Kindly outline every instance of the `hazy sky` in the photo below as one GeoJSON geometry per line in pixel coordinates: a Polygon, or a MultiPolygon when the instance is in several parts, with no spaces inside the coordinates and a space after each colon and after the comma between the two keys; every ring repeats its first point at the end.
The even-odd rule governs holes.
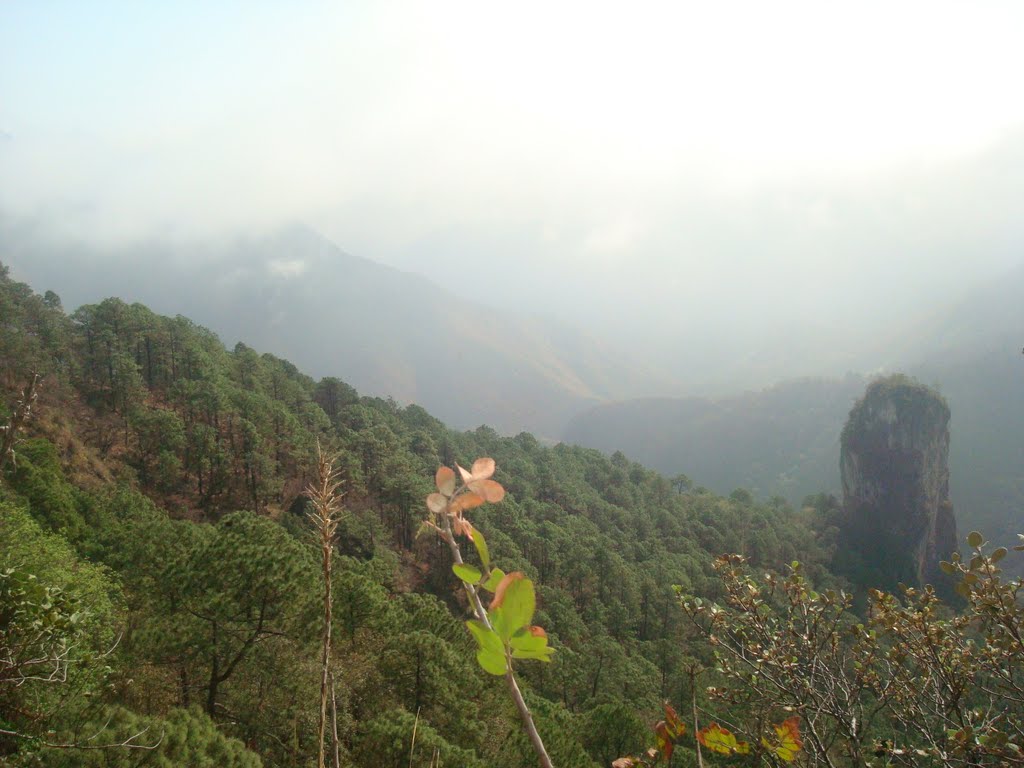
{"type": "Polygon", "coordinates": [[[682,338],[697,335],[704,323],[737,335],[805,326],[841,335],[860,322],[884,323],[1024,259],[1023,3],[1008,2],[820,2],[444,2],[8,2],[0,5],[0,213],[43,221],[52,232],[110,243],[155,236],[184,240],[264,231],[298,219],[321,230],[346,250],[477,291],[499,303],[551,311],[560,298],[579,322],[682,338]]]}

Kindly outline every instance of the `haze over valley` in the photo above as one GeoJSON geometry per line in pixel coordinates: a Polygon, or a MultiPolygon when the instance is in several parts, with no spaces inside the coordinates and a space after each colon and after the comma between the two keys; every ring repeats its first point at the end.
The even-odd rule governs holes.
{"type": "Polygon", "coordinates": [[[681,765],[1009,765],[1024,755],[1023,547],[1024,495],[1024,100],[1019,99],[1024,5],[1008,0],[835,4],[806,0],[607,4],[557,0],[502,6],[456,1],[130,3],[0,5],[0,768],[207,765],[223,768],[524,768],[633,768],[681,765]]]}

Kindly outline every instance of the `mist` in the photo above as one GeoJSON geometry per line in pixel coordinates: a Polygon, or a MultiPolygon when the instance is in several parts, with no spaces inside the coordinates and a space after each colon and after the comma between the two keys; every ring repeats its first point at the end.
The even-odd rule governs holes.
{"type": "Polygon", "coordinates": [[[340,7],[311,2],[283,6],[232,3],[146,8],[131,4],[9,6],[0,11],[0,258],[37,289],[56,289],[70,306],[99,298],[77,274],[118,274],[126,300],[148,296],[146,258],[188,265],[218,259],[226,247],[302,221],[350,253],[417,274],[484,306],[558,318],[659,363],[689,392],[733,391],[794,375],[837,373],[880,365],[903,330],[1022,261],[1024,106],[1015,95],[1024,57],[1016,38],[1024,12],[1014,3],[860,3],[853,12],[809,3],[641,4],[625,13],[582,3],[522,4],[505,13],[466,3],[416,5],[384,2],[340,7]]]}

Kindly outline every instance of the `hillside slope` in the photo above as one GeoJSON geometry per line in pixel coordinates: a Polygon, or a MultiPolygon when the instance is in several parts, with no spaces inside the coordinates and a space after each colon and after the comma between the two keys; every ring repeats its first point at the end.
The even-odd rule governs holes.
{"type": "Polygon", "coordinates": [[[70,306],[115,295],[130,303],[140,301],[160,312],[185,315],[210,328],[232,345],[237,340],[286,357],[316,376],[339,376],[360,389],[423,406],[451,425],[466,429],[485,423],[508,435],[526,430],[548,439],[557,438],[571,415],[599,402],[670,389],[667,378],[621,349],[613,349],[576,328],[553,319],[525,316],[485,307],[488,286],[474,275],[435,275],[433,281],[348,254],[310,229],[297,225],[263,238],[240,241],[223,247],[194,249],[156,245],[104,252],[56,246],[0,220],[0,234],[6,235],[6,250],[16,275],[61,295],[70,306]]]}
{"type": "MultiPolygon", "coordinates": [[[[0,482],[0,577],[18,573],[50,589],[40,600],[66,634],[72,615],[89,616],[89,637],[75,637],[73,689],[46,681],[0,691],[0,760],[31,758],[11,729],[68,741],[98,733],[115,739],[149,731],[168,734],[152,758],[173,765],[202,764],[199,755],[218,754],[218,765],[246,767],[313,765],[319,683],[319,566],[301,495],[319,442],[336,456],[346,492],[336,560],[334,650],[343,766],[426,767],[433,764],[519,768],[533,759],[501,682],[479,670],[466,626],[466,593],[451,571],[451,555],[421,523],[437,466],[491,455],[508,494],[500,504],[471,510],[472,523],[487,535],[491,556],[504,571],[522,571],[539,584],[537,623],[545,627],[556,655],[550,665],[525,661],[517,672],[556,766],[591,768],[645,747],[662,700],[689,701],[687,662],[697,653],[672,585],[709,597],[720,595],[711,560],[724,550],[742,551],[756,567],[779,570],[798,557],[811,577],[827,583],[827,546],[805,516],[783,505],[677,491],[665,478],[623,457],[571,446],[546,447],[528,433],[505,439],[490,428],[453,432],[420,407],[362,395],[337,378],[312,379],[287,361],[240,344],[228,349],[211,332],[180,316],[172,318],[112,298],[65,315],[54,296],[39,296],[0,270],[0,424],[32,370],[44,374],[35,414],[0,482]],[[421,749],[409,757],[413,729],[421,749]]],[[[80,751],[44,750],[42,764],[63,768],[82,765],[80,751]]],[[[96,752],[93,764],[127,768],[138,755],[96,752]]]]}

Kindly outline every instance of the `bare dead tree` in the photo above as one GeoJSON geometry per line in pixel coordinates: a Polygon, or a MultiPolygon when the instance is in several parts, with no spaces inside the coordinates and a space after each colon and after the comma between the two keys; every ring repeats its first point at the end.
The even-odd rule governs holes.
{"type": "MultiPolygon", "coordinates": [[[[331,458],[324,453],[318,440],[317,447],[317,478],[307,486],[307,493],[310,499],[310,508],[307,514],[314,526],[321,549],[324,586],[321,689],[319,723],[319,743],[318,768],[326,768],[325,757],[325,740],[327,721],[327,706],[329,693],[333,697],[333,676],[330,669],[332,630],[332,559],[337,528],[344,515],[339,489],[341,484],[331,458]]],[[[335,752],[337,752],[337,731],[334,729],[335,752]]]]}
{"type": "Polygon", "coordinates": [[[16,461],[14,448],[19,433],[32,414],[32,409],[37,397],[37,389],[40,378],[39,373],[33,373],[31,379],[22,392],[20,399],[16,402],[13,413],[8,423],[0,427],[0,473],[4,468],[9,460],[14,465],[16,461]]]}

